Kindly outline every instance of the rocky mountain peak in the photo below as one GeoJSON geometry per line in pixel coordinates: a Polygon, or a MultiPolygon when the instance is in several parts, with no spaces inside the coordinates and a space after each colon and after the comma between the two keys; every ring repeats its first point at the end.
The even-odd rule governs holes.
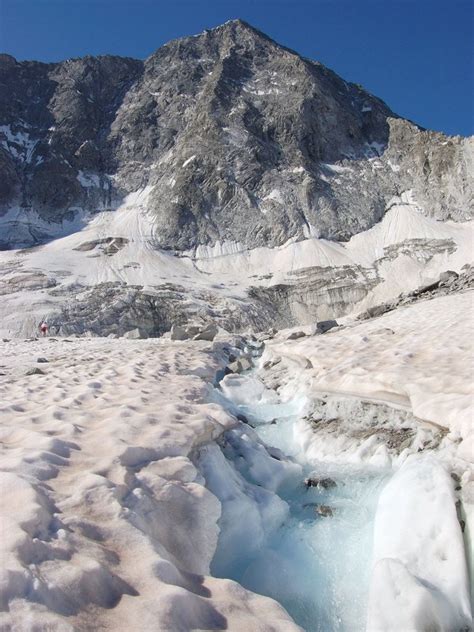
{"type": "MultiPolygon", "coordinates": [[[[411,125],[392,125],[398,118],[385,103],[318,63],[312,62],[281,46],[242,20],[233,20],[195,36],[172,40],[143,61],[113,56],[87,57],[54,64],[19,62],[5,55],[0,62],[0,168],[3,176],[0,191],[0,215],[6,216],[13,207],[22,215],[34,213],[53,227],[80,213],[92,214],[118,206],[129,193],[147,189],[146,209],[154,225],[153,245],[166,249],[185,250],[228,240],[249,246],[273,246],[310,235],[344,240],[380,221],[391,198],[406,189],[416,189],[425,212],[441,217],[465,218],[469,211],[465,201],[468,145],[461,139],[445,143],[411,125]],[[448,198],[441,183],[448,178],[461,179],[463,184],[450,186],[448,198]]],[[[15,241],[15,227],[10,223],[5,242],[15,241]]],[[[34,231],[33,241],[42,239],[40,231],[34,231]]]]}

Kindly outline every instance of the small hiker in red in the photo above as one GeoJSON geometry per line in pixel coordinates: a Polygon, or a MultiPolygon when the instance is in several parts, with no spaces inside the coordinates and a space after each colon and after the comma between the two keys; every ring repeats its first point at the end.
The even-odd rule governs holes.
{"type": "Polygon", "coordinates": [[[40,325],[39,328],[41,333],[43,337],[47,335],[48,331],[48,327],[47,323],[43,321],[40,325]]]}

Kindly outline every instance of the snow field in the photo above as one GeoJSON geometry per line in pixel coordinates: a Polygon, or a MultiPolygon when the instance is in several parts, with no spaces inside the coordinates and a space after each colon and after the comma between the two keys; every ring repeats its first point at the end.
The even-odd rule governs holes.
{"type": "MultiPolygon", "coordinates": [[[[290,631],[299,629],[277,602],[251,593],[232,581],[208,576],[217,544],[222,504],[205,484],[192,459],[198,448],[212,449],[217,439],[240,423],[218,404],[210,401],[211,383],[225,359],[207,343],[173,343],[165,340],[137,341],[98,339],[47,339],[1,343],[0,410],[1,455],[0,468],[2,533],[0,591],[0,626],[22,631],[60,631],[104,628],[139,630],[237,629],[290,631]],[[45,374],[26,375],[28,368],[41,368],[45,374]],[[45,357],[49,362],[37,363],[37,357],[45,357]]],[[[248,501],[249,510],[255,512],[258,502],[248,501]]]]}

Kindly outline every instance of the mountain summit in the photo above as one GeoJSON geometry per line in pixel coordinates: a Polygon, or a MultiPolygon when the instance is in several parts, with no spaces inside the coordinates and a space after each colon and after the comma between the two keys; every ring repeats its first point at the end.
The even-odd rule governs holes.
{"type": "MultiPolygon", "coordinates": [[[[168,297],[161,307],[147,298],[135,312],[153,311],[161,315],[147,320],[146,331],[157,334],[170,326],[170,314],[181,314],[184,287],[201,288],[197,304],[208,306],[220,304],[231,328],[250,323],[292,323],[341,314],[375,294],[386,299],[389,275],[406,280],[400,289],[412,289],[428,269],[436,274],[452,254],[462,266],[460,231],[442,220],[465,221],[473,215],[472,140],[423,130],[393,113],[384,102],[320,64],[299,56],[239,19],[201,33],[166,43],[144,61],[111,56],[87,57],[51,64],[30,61],[18,62],[9,55],[0,55],[0,250],[49,244],[32,255],[32,277],[20,287],[37,287],[37,270],[51,270],[53,278],[40,278],[39,287],[59,284],[58,269],[65,276],[53,296],[69,296],[70,288],[92,288],[101,282],[152,286],[178,278],[181,289],[171,309],[168,297]],[[252,312],[241,319],[242,299],[252,312]],[[379,238],[361,236],[376,226],[379,238]],[[224,308],[215,292],[227,292],[224,308]],[[70,248],[76,255],[66,266],[65,257],[70,248]],[[252,285],[252,301],[245,300],[252,285]]],[[[108,288],[100,303],[114,305],[122,291],[108,288]]],[[[74,301],[61,320],[79,322],[74,301]]],[[[86,296],[88,319],[97,310],[86,296]]],[[[10,275],[20,262],[7,259],[10,275]]],[[[73,330],[82,331],[91,325],[82,323],[73,330]]],[[[12,289],[7,275],[6,294],[12,289]]]]}
{"type": "MultiPolygon", "coordinates": [[[[391,197],[406,188],[415,188],[426,213],[438,218],[464,219],[467,213],[465,141],[423,131],[393,114],[383,102],[324,67],[282,47],[240,19],[234,20],[196,36],[175,40],[161,47],[144,62],[111,56],[76,58],[57,64],[18,62],[7,56],[0,58],[0,80],[3,87],[0,105],[0,166],[2,173],[0,214],[14,207],[21,215],[34,213],[54,226],[82,211],[93,212],[111,207],[129,193],[145,186],[153,187],[146,206],[154,217],[156,242],[160,247],[180,250],[223,241],[238,241],[248,246],[279,245],[291,238],[301,239],[309,233],[329,239],[346,239],[379,221],[391,197]],[[373,158],[383,157],[381,167],[374,169],[373,158]]],[[[17,232],[12,224],[4,236],[5,246],[40,241],[46,236],[36,229],[31,236],[17,232]]]]}

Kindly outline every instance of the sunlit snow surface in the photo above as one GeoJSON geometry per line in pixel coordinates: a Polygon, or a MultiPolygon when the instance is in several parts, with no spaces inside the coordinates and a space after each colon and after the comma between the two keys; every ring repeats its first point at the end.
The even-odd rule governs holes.
{"type": "MultiPolygon", "coordinates": [[[[271,392],[260,391],[257,380],[252,379],[248,391],[253,404],[244,403],[245,396],[237,380],[234,386],[224,383],[223,392],[251,422],[267,445],[277,447],[303,467],[299,472],[291,472],[278,488],[278,494],[289,506],[288,515],[279,528],[272,530],[257,549],[242,547],[241,540],[254,538],[244,511],[237,526],[233,524],[233,531],[241,531],[236,544],[239,553],[229,559],[229,543],[224,530],[210,570],[215,576],[235,579],[248,589],[272,597],[281,603],[298,624],[308,632],[349,631],[354,632],[365,629],[371,566],[372,537],[374,516],[379,494],[388,477],[388,471],[362,466],[310,462],[300,450],[294,435],[294,425],[304,409],[305,400],[298,399],[282,404],[274,403],[271,392]],[[320,477],[331,477],[338,485],[332,489],[306,488],[304,479],[311,474],[320,477]],[[333,517],[322,517],[317,514],[315,505],[331,506],[333,517]]],[[[242,469],[236,461],[235,466],[242,474],[242,469]]]]}

